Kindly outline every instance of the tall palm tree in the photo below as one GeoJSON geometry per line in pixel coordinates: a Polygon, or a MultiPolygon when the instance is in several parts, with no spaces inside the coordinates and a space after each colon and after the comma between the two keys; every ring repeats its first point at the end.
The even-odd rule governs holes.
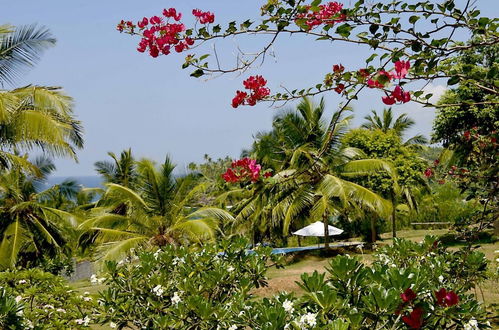
{"type": "Polygon", "coordinates": [[[94,164],[97,172],[101,175],[106,183],[113,183],[128,187],[133,187],[136,183],[138,174],[136,169],[137,165],[130,148],[127,150],[123,150],[118,158],[112,151],[107,154],[112,158],[113,161],[99,161],[94,164]]]}
{"type": "Polygon", "coordinates": [[[72,109],[72,98],[64,94],[59,87],[35,86],[31,85],[10,90],[3,89],[6,83],[11,84],[28,68],[35,64],[43,50],[55,44],[55,40],[47,29],[30,26],[22,26],[14,29],[6,26],[0,26],[0,167],[5,168],[13,164],[19,165],[36,170],[25,158],[19,156],[20,152],[29,151],[37,148],[50,155],[59,156],[69,156],[76,159],[76,149],[83,147],[83,140],[81,123],[75,119],[72,109]]]}
{"type": "MultiPolygon", "coordinates": [[[[407,114],[402,114],[395,119],[393,115],[392,108],[384,108],[381,116],[374,110],[372,110],[372,114],[364,117],[366,121],[361,127],[371,130],[375,129],[379,129],[384,132],[393,131],[397,134],[398,137],[403,138],[404,132],[405,134],[407,130],[415,125],[415,121],[413,119],[409,118],[407,114]]],[[[423,145],[428,143],[427,138],[420,134],[418,134],[410,138],[403,143],[406,145],[423,145]]]]}
{"type": "Polygon", "coordinates": [[[88,232],[97,233],[96,242],[100,244],[103,260],[117,259],[136,246],[159,246],[167,244],[185,244],[189,242],[202,242],[215,237],[218,221],[233,221],[232,216],[227,212],[218,208],[206,207],[196,209],[191,206],[190,202],[194,200],[198,192],[202,192],[204,188],[202,185],[193,188],[189,177],[185,178],[174,178],[173,173],[174,166],[168,157],[158,169],[152,161],[144,159],[136,163],[138,175],[136,187],[132,188],[113,183],[106,183],[107,189],[95,208],[91,210],[91,218],[82,223],[80,227],[88,232]]]}
{"type": "Polygon", "coordinates": [[[46,158],[38,158],[33,163],[39,170],[38,176],[27,173],[22,169],[17,167],[0,171],[0,269],[14,267],[20,260],[20,256],[38,257],[49,255],[54,255],[62,250],[67,240],[68,235],[76,224],[73,215],[46,205],[42,201],[45,192],[40,190],[41,183],[55,168],[52,162],[46,158]]]}
{"type": "Polygon", "coordinates": [[[362,159],[363,153],[353,148],[341,148],[339,142],[348,125],[350,117],[343,117],[338,113],[333,113],[332,138],[330,145],[322,153],[322,148],[329,136],[323,116],[325,107],[323,99],[317,106],[310,99],[304,98],[298,106],[296,112],[289,111],[275,118],[272,131],[266,134],[261,134],[253,146],[253,155],[265,165],[272,166],[276,174],[271,182],[257,184],[249,191],[243,187],[220,196],[220,201],[234,193],[241,195],[241,201],[235,207],[237,223],[255,223],[262,231],[269,227],[279,228],[285,237],[295,220],[301,225],[311,220],[321,220],[325,223],[326,237],[326,245],[328,245],[327,225],[330,217],[352,207],[364,207],[380,213],[389,212],[389,203],[378,195],[350,180],[354,176],[365,175],[374,171],[386,170],[391,172],[391,167],[387,162],[377,159],[362,159]],[[259,143],[264,140],[264,145],[259,143]]]}

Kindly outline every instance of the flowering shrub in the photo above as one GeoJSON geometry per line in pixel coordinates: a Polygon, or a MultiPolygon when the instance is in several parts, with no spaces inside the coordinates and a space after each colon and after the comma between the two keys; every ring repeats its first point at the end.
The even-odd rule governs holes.
{"type": "Polygon", "coordinates": [[[4,287],[9,296],[13,297],[21,309],[17,312],[22,318],[23,328],[48,329],[76,329],[88,326],[92,320],[92,311],[96,307],[96,303],[88,293],[81,295],[71,289],[62,278],[35,268],[34,269],[19,271],[9,271],[0,273],[0,287],[4,287]]]}
{"type": "MultiPolygon", "coordinates": [[[[233,161],[230,168],[226,170],[222,177],[226,182],[234,183],[241,182],[256,182],[262,178],[261,171],[261,165],[256,163],[256,160],[248,158],[244,158],[240,160],[233,161]]],[[[267,178],[272,174],[269,172],[265,172],[262,177],[267,178]]]]}
{"type": "Polygon", "coordinates": [[[139,252],[137,262],[119,265],[114,262],[107,262],[107,289],[101,293],[101,322],[107,324],[112,321],[120,328],[128,326],[142,328],[168,329],[173,328],[179,329],[194,328],[202,329],[229,328],[241,319],[245,313],[252,297],[250,293],[252,289],[266,285],[265,271],[272,264],[279,263],[279,258],[270,255],[270,248],[256,248],[254,253],[250,254],[246,252],[247,241],[243,240],[232,240],[194,250],[184,247],[167,246],[155,252],[139,252]]]}

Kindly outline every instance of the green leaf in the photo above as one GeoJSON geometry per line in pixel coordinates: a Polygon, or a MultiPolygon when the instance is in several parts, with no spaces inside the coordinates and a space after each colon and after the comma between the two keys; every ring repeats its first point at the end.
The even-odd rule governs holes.
{"type": "Polygon", "coordinates": [[[454,76],[452,77],[448,80],[447,85],[449,85],[449,86],[457,84],[459,81],[460,80],[458,76],[454,76]]]}
{"type": "Polygon", "coordinates": [[[352,27],[347,23],[341,25],[336,29],[336,33],[345,38],[348,38],[352,29],[352,27]]]}
{"type": "Polygon", "coordinates": [[[375,24],[371,24],[369,28],[369,31],[374,35],[379,28],[379,25],[375,24]]]}
{"type": "Polygon", "coordinates": [[[198,69],[196,70],[192,73],[189,75],[196,78],[198,78],[204,75],[204,71],[202,69],[198,69]]]}
{"type": "Polygon", "coordinates": [[[411,16],[409,19],[409,23],[413,24],[417,22],[420,18],[419,16],[415,15],[411,16]]]}

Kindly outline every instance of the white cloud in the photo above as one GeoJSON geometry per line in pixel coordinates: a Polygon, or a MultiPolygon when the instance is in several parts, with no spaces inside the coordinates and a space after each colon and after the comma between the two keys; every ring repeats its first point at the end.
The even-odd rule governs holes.
{"type": "MultiPolygon", "coordinates": [[[[407,138],[418,134],[422,134],[428,137],[430,137],[435,116],[435,108],[428,107],[424,107],[421,105],[414,102],[412,102],[399,106],[395,106],[392,108],[397,116],[403,113],[407,113],[409,117],[413,119],[416,123],[407,133],[407,138]]],[[[447,89],[444,85],[433,84],[429,83],[423,90],[425,94],[432,93],[433,95],[429,101],[433,103],[438,101],[438,100],[444,93],[447,89]]]]}

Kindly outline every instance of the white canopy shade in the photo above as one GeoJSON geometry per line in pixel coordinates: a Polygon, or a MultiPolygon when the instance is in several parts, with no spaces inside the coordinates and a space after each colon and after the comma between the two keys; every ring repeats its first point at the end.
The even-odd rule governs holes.
{"type": "MultiPolygon", "coordinates": [[[[324,223],[320,221],[311,224],[295,232],[293,232],[294,235],[305,236],[311,236],[324,237],[324,223]]],[[[329,236],[339,235],[343,233],[343,230],[330,225],[328,227],[329,236]]]]}

